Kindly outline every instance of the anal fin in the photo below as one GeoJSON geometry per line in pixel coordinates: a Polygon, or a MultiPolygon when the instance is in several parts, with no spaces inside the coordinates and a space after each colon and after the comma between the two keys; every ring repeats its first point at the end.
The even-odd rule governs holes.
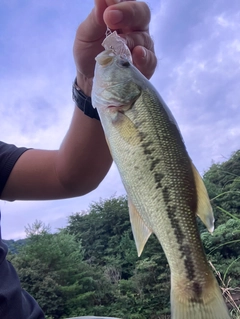
{"type": "Polygon", "coordinates": [[[131,201],[132,200],[128,200],[129,211],[131,224],[134,238],[139,258],[149,237],[152,233],[153,232],[149,228],[144,222],[139,213],[131,201]]]}
{"type": "Polygon", "coordinates": [[[197,211],[196,213],[205,225],[211,234],[214,230],[214,217],[212,208],[206,188],[202,179],[196,168],[192,162],[192,169],[195,181],[196,188],[197,192],[198,201],[197,202],[197,211]]]}

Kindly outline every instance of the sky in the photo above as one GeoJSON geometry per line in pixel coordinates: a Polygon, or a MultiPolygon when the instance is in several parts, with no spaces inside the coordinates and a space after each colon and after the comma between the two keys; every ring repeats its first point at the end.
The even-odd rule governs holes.
{"type": "MultiPolygon", "coordinates": [[[[154,41],[158,64],[156,71],[151,80],[171,110],[179,126],[190,156],[201,174],[209,168],[213,162],[221,162],[227,160],[232,153],[239,149],[240,139],[240,11],[239,0],[194,1],[190,0],[148,0],[152,16],[150,27],[150,33],[154,41]]],[[[40,0],[0,0],[0,140],[20,146],[44,149],[54,149],[58,148],[68,128],[74,107],[71,95],[71,86],[76,74],[72,53],[72,47],[77,26],[83,21],[90,12],[93,5],[94,0],[40,0]]],[[[87,195],[73,199],[50,201],[17,201],[13,202],[1,201],[0,206],[2,213],[2,235],[4,239],[18,239],[25,237],[25,227],[38,219],[51,226],[52,231],[67,225],[68,216],[77,212],[87,211],[91,203],[114,196],[125,194],[116,166],[114,164],[108,174],[97,189],[87,195]]]]}

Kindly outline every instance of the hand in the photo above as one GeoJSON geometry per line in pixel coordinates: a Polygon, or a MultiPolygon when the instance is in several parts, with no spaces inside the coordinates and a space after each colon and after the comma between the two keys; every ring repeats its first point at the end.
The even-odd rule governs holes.
{"type": "Polygon", "coordinates": [[[77,82],[79,87],[83,90],[86,95],[90,96],[91,94],[95,63],[95,58],[103,49],[101,44],[104,40],[107,26],[112,30],[117,30],[118,34],[125,38],[128,46],[131,51],[134,65],[149,79],[154,72],[157,62],[154,52],[154,45],[149,33],[150,11],[146,3],[134,1],[124,1],[117,4],[118,0],[95,0],[95,6],[87,18],[80,25],[77,31],[73,49],[77,72],[77,82]]]}

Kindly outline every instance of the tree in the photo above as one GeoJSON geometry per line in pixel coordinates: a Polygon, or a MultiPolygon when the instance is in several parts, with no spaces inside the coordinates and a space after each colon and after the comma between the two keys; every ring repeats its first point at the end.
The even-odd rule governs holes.
{"type": "Polygon", "coordinates": [[[26,228],[27,243],[20,251],[18,255],[11,256],[11,260],[17,271],[22,285],[37,301],[47,316],[56,319],[90,314],[99,315],[108,314],[109,306],[114,299],[113,291],[114,287],[104,273],[104,269],[98,267],[83,261],[83,251],[81,243],[74,235],[69,233],[64,229],[52,235],[49,227],[38,221],[26,228]]]}
{"type": "Polygon", "coordinates": [[[201,236],[208,257],[210,261],[214,264],[217,269],[222,275],[224,281],[231,278],[231,283],[232,287],[240,287],[240,281],[239,277],[240,271],[240,220],[229,219],[225,224],[218,226],[212,235],[207,232],[202,233],[201,236]]]}
{"type": "Polygon", "coordinates": [[[123,279],[127,279],[132,274],[137,257],[135,245],[133,239],[129,217],[128,208],[126,197],[120,197],[118,198],[111,198],[107,200],[101,200],[97,203],[91,204],[88,212],[81,213],[77,213],[69,217],[69,221],[67,229],[70,233],[75,235],[77,239],[81,240],[84,251],[84,258],[88,263],[92,263],[103,266],[108,265],[114,266],[121,274],[123,279]]]}
{"type": "Polygon", "coordinates": [[[149,239],[140,258],[138,258],[135,244],[132,233],[129,217],[127,200],[126,197],[118,197],[92,204],[88,213],[75,214],[69,217],[68,231],[76,236],[82,243],[84,251],[84,260],[93,265],[97,265],[98,269],[102,271],[108,282],[114,296],[111,300],[111,306],[108,302],[108,308],[111,312],[104,314],[117,316],[123,318],[139,318],[140,314],[144,318],[152,318],[163,309],[169,312],[169,296],[170,276],[166,258],[159,242],[153,234],[149,239]]]}
{"type": "Polygon", "coordinates": [[[220,225],[224,223],[230,218],[239,219],[240,214],[240,150],[233,153],[230,159],[220,164],[213,164],[208,171],[204,174],[203,179],[207,188],[211,201],[215,215],[216,222],[216,226],[220,225]]]}
{"type": "Polygon", "coordinates": [[[26,228],[27,240],[27,244],[21,248],[19,254],[12,258],[12,262],[17,270],[23,287],[37,300],[45,313],[53,318],[60,318],[67,308],[67,303],[66,298],[68,294],[75,295],[77,289],[75,285],[77,280],[78,266],[82,261],[83,254],[80,243],[76,241],[74,236],[63,230],[55,234],[50,234],[50,228],[37,220],[34,224],[26,228]],[[67,286],[67,293],[65,288],[67,286]]]}

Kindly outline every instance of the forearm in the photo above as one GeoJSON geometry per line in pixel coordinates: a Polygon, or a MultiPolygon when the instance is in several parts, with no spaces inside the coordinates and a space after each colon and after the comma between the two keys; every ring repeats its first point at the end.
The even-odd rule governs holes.
{"type": "Polygon", "coordinates": [[[100,121],[91,118],[85,115],[82,111],[75,107],[73,116],[70,127],[59,149],[56,164],[56,172],[62,185],[68,189],[74,192],[78,195],[84,194],[92,190],[97,187],[107,173],[111,165],[112,161],[102,128],[100,121]]]}
{"type": "Polygon", "coordinates": [[[89,118],[80,110],[75,108],[71,124],[59,150],[39,150],[35,149],[29,150],[22,154],[14,166],[1,195],[1,199],[10,200],[31,200],[58,199],[84,195],[98,186],[110,168],[112,161],[101,126],[100,122],[94,119],[89,118]]]}

